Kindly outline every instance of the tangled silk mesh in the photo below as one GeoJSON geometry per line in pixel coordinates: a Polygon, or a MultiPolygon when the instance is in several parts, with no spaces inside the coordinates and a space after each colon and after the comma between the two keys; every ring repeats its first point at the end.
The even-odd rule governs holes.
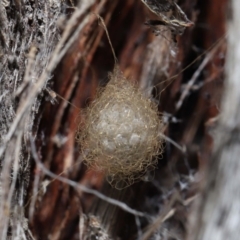
{"type": "Polygon", "coordinates": [[[120,188],[130,185],[143,176],[150,168],[154,168],[157,162],[154,156],[160,153],[162,149],[158,134],[161,127],[161,122],[159,118],[156,105],[151,102],[151,100],[144,97],[140,90],[127,80],[123,76],[117,66],[114,71],[110,76],[110,80],[106,87],[92,103],[85,113],[85,126],[79,128],[78,138],[82,151],[84,160],[89,167],[102,171],[107,175],[107,179],[112,186],[120,188]]]}

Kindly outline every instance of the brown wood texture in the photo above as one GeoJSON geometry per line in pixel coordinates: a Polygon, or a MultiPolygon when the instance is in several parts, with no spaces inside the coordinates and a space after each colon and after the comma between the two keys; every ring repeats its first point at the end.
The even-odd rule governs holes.
{"type": "MultiPolygon", "coordinates": [[[[176,105],[182,92],[201,63],[208,56],[209,52],[204,55],[194,64],[170,83],[169,81],[163,83],[167,78],[179,72],[224,35],[225,31],[225,14],[226,0],[216,3],[212,0],[207,3],[199,1],[182,1],[181,6],[191,20],[195,21],[195,26],[186,30],[183,36],[179,36],[176,47],[172,42],[169,33],[163,31],[161,36],[155,36],[148,27],[144,25],[147,15],[146,7],[139,1],[102,1],[94,4],[90,11],[101,15],[104,20],[119,61],[120,67],[126,77],[133,81],[149,82],[149,79],[143,79],[142,74],[146,77],[152,73],[150,86],[156,86],[153,90],[153,96],[159,103],[159,111],[179,119],[178,123],[170,122],[166,124],[165,134],[178,143],[186,148],[186,153],[181,153],[166,141],[164,157],[159,159],[159,166],[155,173],[154,181],[149,183],[141,182],[132,186],[120,193],[109,186],[105,186],[105,194],[125,201],[133,207],[151,213],[153,217],[163,212],[175,193],[179,196],[174,204],[196,194],[195,183],[191,184],[189,179],[191,174],[199,170],[199,166],[209,161],[209,155],[212,149],[209,145],[210,138],[206,125],[209,120],[217,115],[222,86],[223,60],[225,48],[223,43],[200,73],[191,87],[180,108],[176,110],[176,105]],[[187,189],[180,189],[185,177],[187,189]],[[176,57],[172,57],[170,53],[176,48],[176,57]],[[145,200],[153,201],[153,207],[145,200]],[[168,199],[163,201],[165,195],[169,194],[168,199]]],[[[106,84],[108,73],[113,70],[114,62],[110,47],[103,29],[94,15],[90,15],[90,20],[55,71],[52,81],[52,87],[54,91],[79,108],[84,108],[94,98],[97,86],[106,84]]],[[[53,106],[50,102],[42,104],[42,116],[39,129],[39,146],[45,141],[41,149],[41,159],[56,175],[64,172],[63,176],[100,191],[104,178],[101,173],[89,170],[82,164],[79,149],[75,142],[75,135],[82,112],[60,99],[53,106]]],[[[78,239],[78,224],[80,215],[89,212],[92,207],[94,197],[88,194],[74,190],[69,186],[56,180],[47,187],[47,191],[35,212],[31,227],[35,236],[43,239],[47,236],[51,235],[50,239],[78,239]]],[[[94,205],[94,212],[101,220],[115,240],[118,235],[122,239],[134,239],[137,230],[134,217],[121,211],[108,204],[97,201],[94,205]]],[[[186,237],[187,208],[183,206],[176,206],[177,212],[167,223],[169,229],[180,229],[180,240],[186,237]]],[[[143,219],[141,223],[142,227],[148,225],[147,221],[143,219]]]]}
{"type": "MultiPolygon", "coordinates": [[[[36,146],[36,155],[32,149],[30,181],[25,202],[25,214],[29,221],[29,227],[34,239],[72,240],[77,239],[121,239],[125,240],[136,239],[146,240],[169,239],[186,240],[189,226],[190,207],[197,197],[201,189],[202,179],[210,160],[214,140],[211,134],[214,129],[219,112],[223,86],[223,71],[226,49],[225,41],[227,0],[182,0],[177,2],[194,25],[186,29],[182,35],[176,36],[177,41],[167,26],[161,26],[159,34],[155,34],[152,28],[144,23],[153,16],[141,1],[131,0],[90,0],[88,1],[57,1],[61,6],[61,13],[65,18],[59,17],[59,39],[63,38],[66,30],[71,25],[69,36],[60,48],[64,49],[70,41],[70,46],[53,68],[46,70],[49,78],[41,93],[39,110],[37,111],[32,132],[36,146]],[[83,162],[76,140],[76,133],[80,125],[84,127],[84,118],[83,111],[96,96],[99,87],[107,85],[109,72],[113,71],[115,63],[105,30],[97,15],[102,17],[107,29],[122,72],[130,81],[137,83],[144,93],[157,104],[164,126],[165,141],[163,154],[158,157],[158,165],[156,170],[148,173],[146,178],[123,190],[114,189],[106,182],[104,174],[87,168],[83,162]],[[119,201],[144,214],[139,217],[106,201],[57,179],[52,179],[35,161],[37,157],[45,167],[54,173],[119,201]],[[84,9],[84,5],[89,6],[71,22],[73,16],[80,9],[84,9]],[[101,231],[106,232],[107,237],[103,237],[101,231]],[[82,30],[78,32],[78,26],[83,26],[82,30]],[[41,190],[45,184],[45,191],[41,190]],[[72,37],[77,32],[77,37],[72,37]]],[[[159,0],[159,2],[176,2],[159,0]]]]}
{"type": "Polygon", "coordinates": [[[229,6],[228,23],[228,39],[227,43],[228,51],[226,59],[226,65],[225,69],[226,75],[224,93],[222,100],[221,112],[215,134],[213,155],[206,175],[206,179],[203,194],[199,202],[199,207],[196,215],[194,215],[195,219],[195,228],[191,228],[192,233],[188,239],[230,239],[234,240],[239,238],[239,228],[237,227],[239,223],[239,216],[238,212],[239,206],[239,156],[239,85],[239,68],[237,67],[239,60],[239,44],[238,40],[240,32],[238,28],[240,5],[238,1],[231,1],[229,6]]]}

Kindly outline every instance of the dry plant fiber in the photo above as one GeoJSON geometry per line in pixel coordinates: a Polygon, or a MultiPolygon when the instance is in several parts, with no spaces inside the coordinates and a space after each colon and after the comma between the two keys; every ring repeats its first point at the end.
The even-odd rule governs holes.
{"type": "Polygon", "coordinates": [[[158,114],[157,107],[151,100],[146,98],[139,89],[126,79],[117,66],[110,76],[110,81],[88,108],[85,113],[85,123],[84,127],[79,127],[78,137],[78,141],[81,147],[84,160],[89,167],[102,171],[107,175],[107,179],[110,184],[117,188],[125,187],[130,185],[140,178],[151,168],[156,166],[157,161],[154,157],[162,151],[161,141],[159,139],[158,133],[162,125],[158,114]]]}

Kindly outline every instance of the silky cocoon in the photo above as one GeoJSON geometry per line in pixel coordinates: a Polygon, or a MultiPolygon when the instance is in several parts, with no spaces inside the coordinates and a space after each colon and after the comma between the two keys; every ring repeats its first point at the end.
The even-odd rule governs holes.
{"type": "Polygon", "coordinates": [[[83,158],[88,167],[96,169],[105,173],[110,184],[116,187],[120,182],[124,182],[124,186],[130,185],[140,178],[151,168],[155,167],[157,162],[156,157],[162,150],[162,142],[159,138],[158,134],[162,126],[160,118],[157,110],[157,106],[149,99],[145,97],[139,89],[125,78],[117,66],[110,76],[110,81],[97,97],[86,110],[85,115],[85,124],[79,127],[78,137],[78,141],[81,147],[83,158]]]}

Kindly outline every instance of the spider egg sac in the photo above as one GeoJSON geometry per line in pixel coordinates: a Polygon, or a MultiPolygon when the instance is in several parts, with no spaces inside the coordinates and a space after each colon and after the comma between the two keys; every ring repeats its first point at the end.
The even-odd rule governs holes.
{"type": "Polygon", "coordinates": [[[120,182],[125,182],[125,185],[129,185],[141,177],[151,168],[155,166],[157,161],[154,157],[162,151],[162,142],[159,138],[158,134],[162,125],[157,110],[157,106],[144,96],[138,88],[124,78],[117,66],[114,71],[110,76],[110,80],[106,87],[92,103],[86,111],[84,128],[81,127],[78,134],[78,140],[82,150],[84,160],[88,166],[104,172],[107,176],[108,181],[114,186],[120,182]]]}

